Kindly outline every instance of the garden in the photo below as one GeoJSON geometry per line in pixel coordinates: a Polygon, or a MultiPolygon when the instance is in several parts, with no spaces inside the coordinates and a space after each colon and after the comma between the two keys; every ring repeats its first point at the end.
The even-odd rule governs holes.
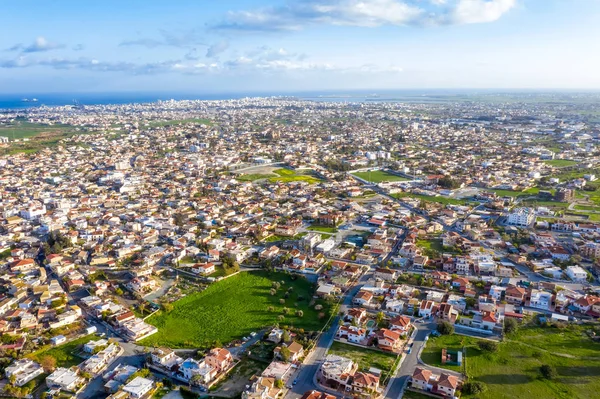
{"type": "Polygon", "coordinates": [[[374,349],[363,348],[356,346],[334,341],[328,353],[333,354],[351,359],[359,365],[359,370],[368,370],[372,367],[382,370],[381,381],[385,381],[389,375],[390,371],[394,365],[397,359],[397,355],[390,353],[384,352],[374,349]]]}

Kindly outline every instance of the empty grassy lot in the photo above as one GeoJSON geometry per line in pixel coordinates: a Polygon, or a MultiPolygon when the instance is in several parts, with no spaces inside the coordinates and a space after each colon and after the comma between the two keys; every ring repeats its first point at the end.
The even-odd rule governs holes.
{"type": "Polygon", "coordinates": [[[268,179],[273,177],[273,175],[271,174],[243,174],[235,176],[237,177],[234,178],[239,181],[246,181],[251,182],[262,179],[268,179]]]}
{"type": "Polygon", "coordinates": [[[204,291],[189,295],[173,303],[174,309],[170,312],[160,311],[146,321],[159,328],[159,332],[142,341],[142,345],[151,346],[165,346],[175,348],[204,348],[212,346],[216,340],[224,344],[278,323],[282,326],[290,325],[308,330],[318,330],[325,324],[328,306],[319,301],[309,306],[314,290],[314,285],[302,277],[292,276],[282,273],[259,272],[243,272],[211,285],[204,291]],[[270,294],[273,281],[282,284],[274,296],[270,294]],[[315,304],[323,304],[325,310],[315,311],[315,304]],[[296,310],[302,310],[304,314],[301,318],[295,314],[296,310]],[[284,308],[289,309],[288,314],[284,314],[284,308]],[[284,297],[291,287],[288,298],[284,297]],[[283,316],[283,320],[279,320],[279,315],[283,316]],[[284,303],[279,303],[282,298],[284,303]]]}
{"type": "Polygon", "coordinates": [[[319,183],[321,180],[311,175],[307,174],[303,174],[300,172],[282,168],[272,171],[279,176],[270,177],[269,181],[273,183],[278,182],[282,182],[286,183],[290,182],[303,181],[312,184],[319,183]]]}
{"type": "Polygon", "coordinates": [[[392,194],[393,197],[398,198],[414,198],[424,200],[428,202],[434,202],[439,203],[445,205],[464,205],[468,201],[451,198],[440,196],[436,196],[438,197],[417,194],[402,192],[403,193],[392,194]]]}
{"type": "Polygon", "coordinates": [[[385,182],[407,181],[411,180],[406,178],[389,173],[384,171],[378,170],[362,172],[357,172],[353,174],[355,176],[370,182],[376,183],[385,182]]]}
{"type": "Polygon", "coordinates": [[[380,369],[382,373],[381,381],[384,381],[387,377],[397,357],[395,354],[382,352],[377,350],[368,349],[346,344],[340,342],[334,341],[328,353],[345,357],[351,359],[359,364],[359,370],[367,370],[372,367],[380,369]]]}
{"type": "Polygon", "coordinates": [[[89,335],[78,339],[55,347],[51,346],[48,346],[27,356],[36,361],[39,362],[46,356],[52,356],[56,361],[57,367],[69,367],[80,364],[84,359],[76,355],[83,345],[91,341],[95,341],[101,339],[95,335],[89,335]]]}
{"type": "Polygon", "coordinates": [[[543,162],[553,167],[564,167],[573,166],[577,164],[579,162],[571,160],[556,159],[554,160],[547,160],[543,162]]]}
{"type": "Polygon", "coordinates": [[[326,233],[330,233],[332,234],[337,232],[338,231],[336,227],[331,226],[313,225],[307,228],[307,229],[312,231],[316,231],[326,233]]]}
{"type": "MultiPolygon", "coordinates": [[[[470,337],[455,335],[430,338],[422,354],[422,359],[425,363],[440,367],[441,348],[460,350],[464,345],[467,349],[466,362],[467,373],[475,380],[484,382],[487,386],[487,392],[477,395],[481,399],[506,399],[555,398],[565,399],[578,398],[582,399],[596,397],[600,389],[600,343],[591,340],[586,333],[591,327],[573,325],[563,329],[552,327],[524,327],[501,343],[496,353],[487,353],[480,351],[476,344],[478,340],[470,337]],[[559,376],[552,380],[542,379],[539,369],[544,364],[555,366],[559,376]]],[[[446,368],[461,371],[459,366],[446,366],[446,368]]],[[[462,395],[467,399],[474,396],[462,395]]]]}
{"type": "MultiPolygon", "coordinates": [[[[501,197],[529,197],[537,195],[539,192],[539,188],[534,187],[522,191],[518,191],[501,189],[487,189],[488,192],[492,192],[501,197]]],[[[555,191],[554,189],[550,191],[555,191]]]]}

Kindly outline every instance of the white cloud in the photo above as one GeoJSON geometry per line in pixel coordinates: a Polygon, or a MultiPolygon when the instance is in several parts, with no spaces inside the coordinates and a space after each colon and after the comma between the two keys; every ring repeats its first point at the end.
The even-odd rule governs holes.
{"type": "Polygon", "coordinates": [[[17,44],[8,49],[8,51],[18,51],[24,53],[29,53],[44,52],[64,48],[64,45],[52,42],[42,36],[36,38],[34,42],[29,45],[17,44]]]}
{"type": "Polygon", "coordinates": [[[341,25],[365,27],[444,24],[464,24],[496,21],[516,4],[516,0],[432,0],[426,1],[406,0],[291,0],[283,6],[229,12],[225,20],[212,28],[219,30],[274,31],[289,31],[300,30],[312,25],[341,25]]]}
{"type": "Polygon", "coordinates": [[[501,18],[502,16],[516,5],[516,0],[459,0],[452,13],[452,21],[459,24],[465,24],[486,23],[495,21],[501,18]]]}

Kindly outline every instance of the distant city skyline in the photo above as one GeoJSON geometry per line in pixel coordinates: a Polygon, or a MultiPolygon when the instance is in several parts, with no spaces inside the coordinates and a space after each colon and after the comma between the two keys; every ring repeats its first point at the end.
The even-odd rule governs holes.
{"type": "Polygon", "coordinates": [[[38,0],[25,0],[4,4],[0,20],[4,34],[0,36],[0,93],[105,92],[137,91],[150,92],[283,92],[321,90],[355,90],[464,88],[531,89],[600,89],[600,55],[595,50],[600,32],[600,2],[593,0],[316,0],[244,0],[224,2],[186,0],[170,2],[148,0],[120,2],[112,0],[90,3],[67,0],[52,4],[38,0]]]}

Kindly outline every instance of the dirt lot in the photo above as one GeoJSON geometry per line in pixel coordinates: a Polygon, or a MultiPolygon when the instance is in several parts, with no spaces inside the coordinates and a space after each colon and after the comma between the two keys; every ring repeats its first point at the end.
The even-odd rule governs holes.
{"type": "Polygon", "coordinates": [[[267,368],[268,364],[246,358],[241,361],[229,375],[225,381],[219,384],[218,388],[213,391],[213,393],[226,396],[227,397],[235,397],[241,394],[246,388],[246,386],[251,384],[250,378],[255,375],[259,375],[267,368]]]}

